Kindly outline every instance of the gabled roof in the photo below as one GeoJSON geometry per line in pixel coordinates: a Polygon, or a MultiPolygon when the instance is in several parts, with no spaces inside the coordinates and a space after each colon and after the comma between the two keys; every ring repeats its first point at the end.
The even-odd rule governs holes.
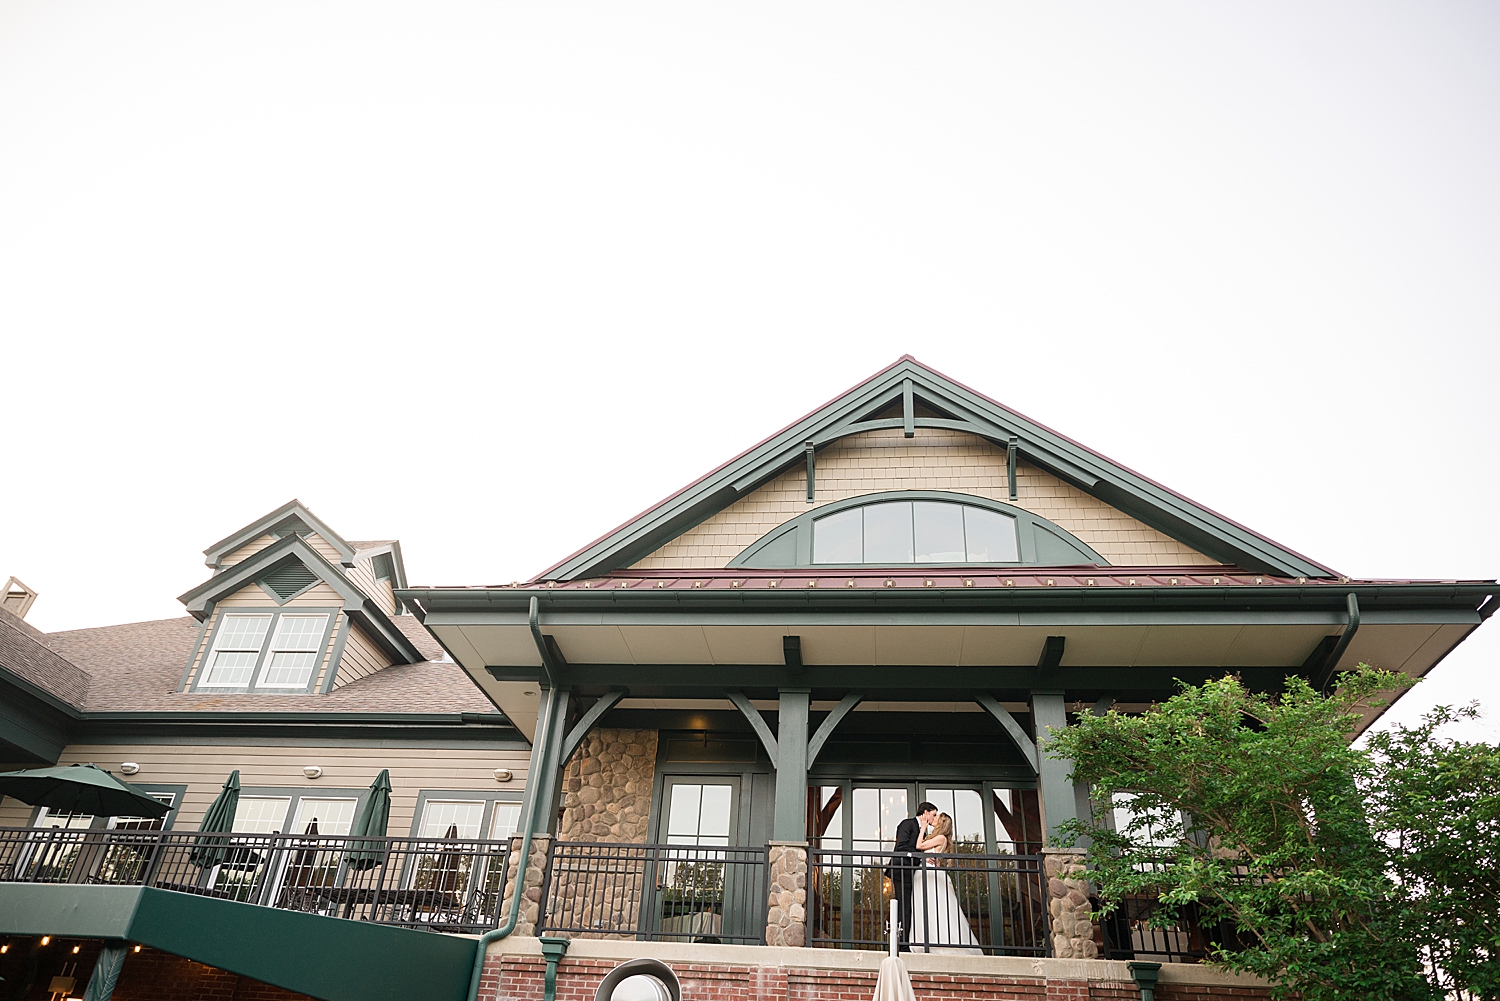
{"type": "Polygon", "coordinates": [[[193,616],[201,621],[211,613],[214,602],[257,580],[262,573],[289,555],[297,557],[307,568],[341,595],[345,612],[362,624],[389,654],[408,663],[416,663],[425,659],[408,638],[375,603],[301,537],[295,534],[286,536],[242,561],[220,572],[179,598],[193,616]]]}
{"type": "Polygon", "coordinates": [[[289,502],[213,545],[204,551],[206,565],[219,570],[225,557],[264,535],[286,530],[296,531],[298,523],[322,537],[339,553],[344,566],[353,566],[356,549],[314,515],[297,498],[289,502]]]}
{"type": "Polygon", "coordinates": [[[564,581],[607,574],[629,566],[791,467],[806,462],[808,442],[816,449],[852,434],[887,428],[939,428],[973,433],[1004,448],[1013,443],[1020,458],[1045,470],[1119,510],[1227,565],[1287,577],[1330,578],[1339,574],[1151,480],[945,376],[908,355],[540,574],[536,579],[564,581]],[[894,405],[904,416],[883,418],[876,416],[894,405]]]}

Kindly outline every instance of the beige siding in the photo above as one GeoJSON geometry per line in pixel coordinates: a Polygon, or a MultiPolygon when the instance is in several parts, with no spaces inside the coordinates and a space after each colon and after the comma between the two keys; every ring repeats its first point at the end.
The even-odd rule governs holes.
{"type": "Polygon", "coordinates": [[[336,548],[316,533],[309,533],[303,537],[308,545],[336,567],[341,565],[343,557],[336,548]]]}
{"type": "Polygon", "coordinates": [[[365,557],[356,560],[354,567],[345,571],[348,577],[360,591],[367,595],[388,615],[393,616],[399,613],[390,581],[377,579],[374,574],[371,561],[365,557]]]}
{"type": "MultiPolygon", "coordinates": [[[[240,769],[242,787],[295,788],[303,795],[326,795],[326,789],[367,789],[382,768],[390,769],[393,794],[389,833],[393,836],[409,835],[418,794],[422,790],[522,791],[529,763],[526,749],[456,748],[366,748],[202,745],[92,744],[66,747],[58,763],[93,762],[114,771],[125,760],[139,763],[141,771],[130,780],[147,784],[184,784],[188,787],[174,830],[195,830],[231,770],[240,769]],[[517,777],[504,784],[496,782],[492,771],[501,767],[510,769],[517,777]],[[324,769],[323,776],[309,781],[301,771],[312,764],[324,769]]],[[[32,808],[8,796],[0,805],[0,826],[21,826],[28,821],[32,808]]]]}
{"type": "Polygon", "coordinates": [[[394,662],[358,625],[352,625],[339,662],[333,687],[338,688],[390,666],[394,662]]]}
{"type": "MultiPolygon", "coordinates": [[[[257,584],[251,584],[220,600],[217,604],[196,654],[184,686],[183,691],[191,690],[201,670],[219,618],[225,609],[261,608],[269,610],[301,607],[342,608],[343,598],[327,584],[320,583],[283,605],[278,605],[273,597],[257,584]]],[[[315,675],[313,691],[321,691],[327,672],[332,651],[336,644],[339,626],[345,618],[341,612],[336,615],[335,629],[331,632],[315,675]]]]}
{"type": "Polygon", "coordinates": [[[260,537],[243,547],[226,556],[222,559],[221,566],[226,568],[236,564],[278,541],[274,536],[267,534],[260,537]]]}
{"type": "Polygon", "coordinates": [[[854,496],[887,490],[937,490],[967,493],[1018,506],[1053,521],[1099,552],[1110,564],[1125,566],[1214,565],[1217,561],[1153,529],[1042,470],[1023,462],[1018,465],[1018,501],[1009,502],[1006,451],[981,438],[961,432],[919,428],[914,439],[905,439],[899,428],[852,436],[827,447],[817,455],[814,505],[806,503],[805,468],[789,470],[635,564],[638,569],[720,568],[771,529],[814,507],[854,496]]]}

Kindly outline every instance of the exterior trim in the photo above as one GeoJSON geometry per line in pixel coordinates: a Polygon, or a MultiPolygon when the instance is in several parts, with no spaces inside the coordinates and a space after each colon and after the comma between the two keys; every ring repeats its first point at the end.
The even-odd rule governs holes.
{"type": "Polygon", "coordinates": [[[329,657],[328,665],[321,689],[321,694],[327,694],[333,690],[345,645],[353,628],[353,623],[349,616],[340,614],[339,618],[338,633],[333,650],[329,657]]]}
{"type": "MultiPolygon", "coordinates": [[[[1019,560],[1007,563],[930,563],[890,564],[900,572],[918,569],[949,567],[970,570],[988,567],[1038,566],[1036,532],[1048,532],[1077,551],[1080,564],[1109,565],[1107,560],[1072,534],[1049,520],[1018,507],[974,495],[947,491],[882,491],[843,499],[806,512],[777,527],[749,546],[727,564],[728,568],[743,567],[770,568],[814,567],[821,571],[847,567],[864,570],[885,566],[881,564],[813,564],[812,559],[812,526],[814,521],[847,510],[890,501],[935,501],[990,510],[1016,519],[1019,560]],[[757,560],[757,556],[788,536],[795,535],[795,563],[757,560]]],[[[1042,561],[1047,566],[1061,565],[1042,561]]]]}
{"type": "Polygon", "coordinates": [[[1337,573],[1240,525],[922,365],[908,355],[892,365],[545,571],[539,579],[570,580],[607,573],[630,565],[784,471],[805,460],[805,443],[828,443],[841,436],[885,426],[902,427],[905,421],[862,420],[868,415],[900,402],[907,379],[924,404],[953,418],[918,418],[914,426],[950,428],[976,434],[1006,449],[1014,439],[1019,457],[1048,471],[1114,507],[1218,560],[1255,571],[1319,578],[1337,577],[1337,573]]]}
{"type": "Polygon", "coordinates": [[[289,502],[204,550],[205,564],[216,570],[221,568],[224,556],[237,550],[260,536],[273,533],[284,523],[293,519],[301,520],[318,535],[324,539],[339,552],[345,566],[352,566],[355,554],[351,546],[337,533],[314,515],[297,498],[289,502]]]}

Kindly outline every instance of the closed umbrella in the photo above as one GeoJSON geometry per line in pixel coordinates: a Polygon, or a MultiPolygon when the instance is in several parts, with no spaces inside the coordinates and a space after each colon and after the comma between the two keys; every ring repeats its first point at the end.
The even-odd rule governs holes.
{"type": "Polygon", "coordinates": [[[878,972],[874,1001],[915,1001],[915,996],[907,969],[899,955],[897,946],[898,926],[897,902],[892,899],[890,917],[890,953],[882,962],[878,972]]]}
{"type": "Polygon", "coordinates": [[[0,795],[8,795],[34,806],[44,806],[51,810],[99,816],[125,816],[162,817],[171,810],[169,806],[92,764],[74,764],[63,766],[0,773],[0,795]]]}
{"type": "Polygon", "coordinates": [[[221,864],[225,859],[229,840],[227,836],[232,830],[240,793],[240,773],[236,768],[224,783],[219,795],[210,806],[199,826],[199,833],[213,835],[227,835],[223,837],[199,838],[189,857],[192,862],[202,867],[209,867],[221,864]]]}
{"type": "MultiPolygon", "coordinates": [[[[387,833],[392,791],[388,769],[383,769],[372,784],[369,794],[349,833],[351,837],[384,838],[387,833]]],[[[375,843],[365,842],[363,846],[346,854],[346,860],[351,869],[362,871],[387,863],[387,853],[385,848],[375,843]]]]}

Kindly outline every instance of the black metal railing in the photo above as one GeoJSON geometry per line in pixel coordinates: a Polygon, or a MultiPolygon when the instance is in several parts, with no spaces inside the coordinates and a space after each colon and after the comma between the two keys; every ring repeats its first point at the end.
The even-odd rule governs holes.
{"type": "Polygon", "coordinates": [[[763,943],[767,908],[768,848],[557,842],[551,843],[538,923],[540,933],[565,933],[574,937],[629,937],[647,941],[763,943]]]}
{"type": "Polygon", "coordinates": [[[470,934],[497,927],[505,888],[508,842],[458,839],[424,839],[275,834],[259,835],[91,829],[0,828],[0,882],[17,882],[145,886],[272,907],[407,927],[470,934]]]}
{"type": "MultiPolygon", "coordinates": [[[[1099,925],[1103,938],[1101,953],[1105,958],[1177,963],[1194,963],[1203,961],[1214,947],[1237,948],[1238,941],[1232,923],[1212,923],[1207,921],[1196,904],[1164,905],[1154,893],[1127,894],[1109,914],[1100,919],[1099,925]]],[[[1164,859],[1160,861],[1141,863],[1138,867],[1144,872],[1160,871],[1171,863],[1164,859]]],[[[1096,910],[1103,908],[1101,902],[1096,897],[1090,901],[1096,910]]],[[[1238,869],[1237,878],[1248,879],[1248,873],[1238,869]]]]}
{"type": "Polygon", "coordinates": [[[888,944],[890,901],[909,893],[906,942],[912,950],[998,955],[1046,955],[1048,939],[1047,895],[1041,854],[989,854],[913,855],[884,852],[812,849],[809,853],[809,928],[812,946],[827,948],[883,949],[888,944]]]}

